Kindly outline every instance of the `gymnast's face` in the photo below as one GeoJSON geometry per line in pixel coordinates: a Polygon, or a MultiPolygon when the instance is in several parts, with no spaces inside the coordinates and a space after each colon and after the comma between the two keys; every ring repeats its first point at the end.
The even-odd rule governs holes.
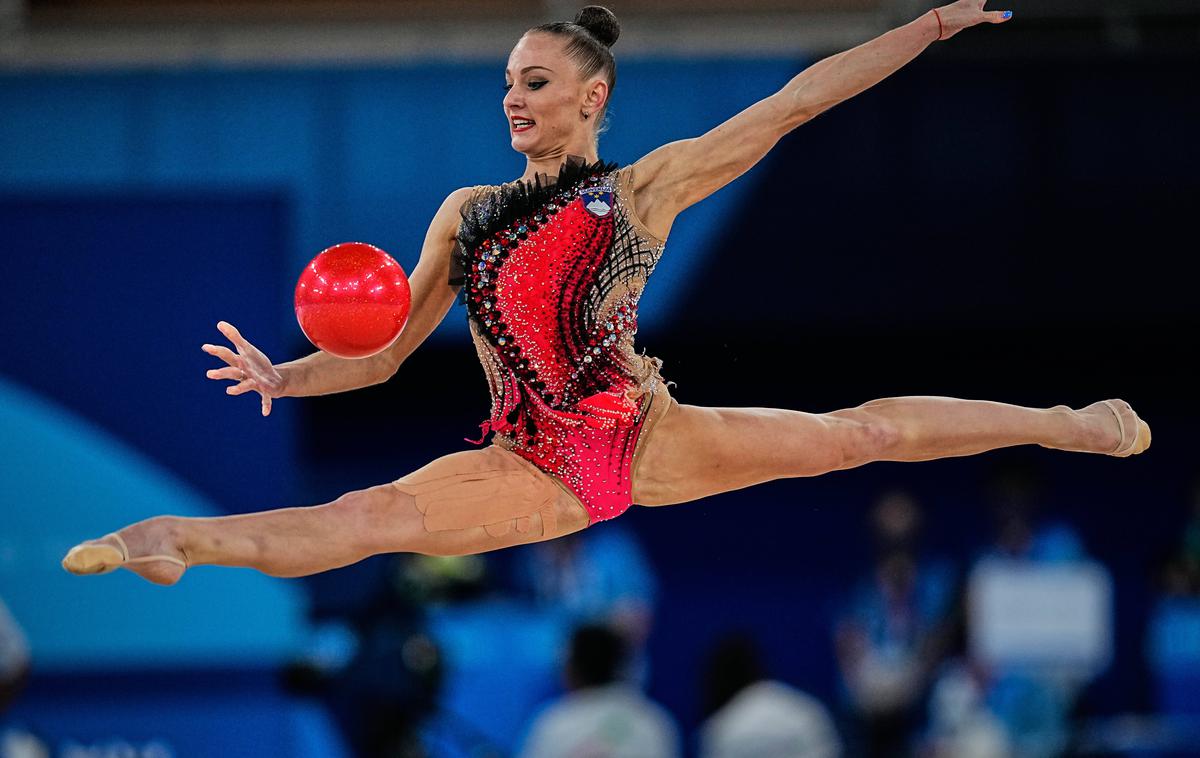
{"type": "Polygon", "coordinates": [[[506,94],[503,103],[513,149],[530,157],[550,155],[565,149],[578,153],[580,143],[586,145],[595,140],[595,126],[599,108],[607,97],[607,83],[599,78],[583,82],[576,65],[564,52],[565,40],[557,35],[542,33],[529,33],[522,37],[511,53],[505,73],[506,94]],[[591,113],[591,118],[584,120],[580,114],[584,111],[591,113]]]}

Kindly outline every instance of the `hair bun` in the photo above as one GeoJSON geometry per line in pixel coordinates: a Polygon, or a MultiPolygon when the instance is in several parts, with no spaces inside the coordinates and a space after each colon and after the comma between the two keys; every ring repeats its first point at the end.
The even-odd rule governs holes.
{"type": "Polygon", "coordinates": [[[611,47],[618,39],[620,32],[620,25],[615,16],[610,10],[603,6],[591,5],[583,8],[577,13],[574,23],[584,27],[603,44],[607,47],[611,47]]]}

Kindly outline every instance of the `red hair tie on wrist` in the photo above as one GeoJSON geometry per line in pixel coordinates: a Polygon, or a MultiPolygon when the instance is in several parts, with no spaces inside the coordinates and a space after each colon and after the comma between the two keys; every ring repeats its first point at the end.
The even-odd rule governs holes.
{"type": "Polygon", "coordinates": [[[939,29],[938,34],[937,41],[941,41],[943,32],[943,27],[941,19],[937,9],[932,9],[933,14],[934,13],[937,20],[939,29]]]}

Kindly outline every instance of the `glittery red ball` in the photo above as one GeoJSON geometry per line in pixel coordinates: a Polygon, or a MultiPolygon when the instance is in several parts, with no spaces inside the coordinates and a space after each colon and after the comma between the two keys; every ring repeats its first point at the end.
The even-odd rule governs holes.
{"type": "Polygon", "coordinates": [[[411,300],[409,282],[403,269],[385,251],[365,243],[351,242],[333,246],[323,251],[310,261],[299,277],[294,294],[295,313],[302,331],[317,348],[343,358],[363,358],[379,353],[395,341],[407,322],[411,300]]]}

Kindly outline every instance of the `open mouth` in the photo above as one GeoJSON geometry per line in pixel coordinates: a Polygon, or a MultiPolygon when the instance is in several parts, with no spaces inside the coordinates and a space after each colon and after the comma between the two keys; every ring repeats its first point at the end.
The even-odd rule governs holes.
{"type": "Polygon", "coordinates": [[[516,133],[526,131],[534,126],[535,122],[527,119],[513,118],[511,124],[513,133],[516,133]]]}

